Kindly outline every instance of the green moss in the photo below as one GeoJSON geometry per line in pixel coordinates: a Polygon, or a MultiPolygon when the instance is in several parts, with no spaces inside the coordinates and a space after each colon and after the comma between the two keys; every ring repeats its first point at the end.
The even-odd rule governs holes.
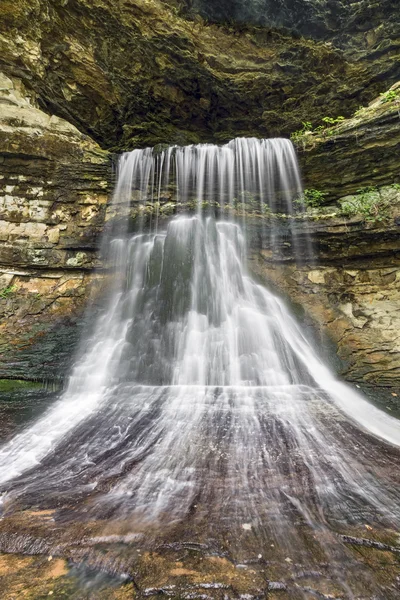
{"type": "Polygon", "coordinates": [[[30,388],[29,389],[42,387],[42,384],[37,382],[20,380],[6,379],[0,379],[0,393],[5,392],[17,391],[30,388]]]}
{"type": "Polygon", "coordinates": [[[382,102],[385,103],[393,102],[399,100],[400,100],[400,90],[398,89],[393,89],[385,93],[382,97],[382,102]]]}

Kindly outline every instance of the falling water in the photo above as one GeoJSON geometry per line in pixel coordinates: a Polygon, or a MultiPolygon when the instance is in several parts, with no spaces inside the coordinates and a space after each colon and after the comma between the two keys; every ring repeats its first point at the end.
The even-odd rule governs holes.
{"type": "MultiPolygon", "coordinates": [[[[400,424],[336,378],[319,357],[282,301],[256,282],[246,272],[246,242],[242,220],[226,209],[251,197],[262,213],[279,210],[292,214],[301,186],[295,155],[289,140],[236,140],[222,147],[208,145],[169,148],[163,151],[137,150],[121,156],[117,186],[110,212],[112,224],[104,243],[108,267],[115,273],[112,293],[72,372],[67,390],[45,415],[3,447],[0,453],[0,475],[5,513],[16,507],[83,504],[85,514],[129,523],[133,533],[149,526],[159,528],[189,519],[210,529],[217,528],[252,530],[260,539],[271,539],[304,557],[304,544],[296,531],[299,518],[316,532],[367,522],[396,526],[398,502],[391,483],[374,475],[383,441],[400,446],[400,424]],[[131,213],[134,206],[156,208],[151,223],[132,233],[131,213]],[[171,199],[193,212],[162,220],[160,206],[171,199]],[[226,218],[219,220],[207,209],[216,202],[226,218]]],[[[332,564],[338,559],[336,544],[327,534],[322,545],[332,564]]]]}

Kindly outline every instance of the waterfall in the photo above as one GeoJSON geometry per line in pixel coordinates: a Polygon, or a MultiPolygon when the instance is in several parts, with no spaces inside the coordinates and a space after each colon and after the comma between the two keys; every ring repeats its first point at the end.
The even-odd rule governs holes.
{"type": "Polygon", "coordinates": [[[242,224],[243,233],[246,215],[253,215],[259,222],[258,228],[266,245],[274,251],[274,259],[280,260],[287,253],[294,254],[299,262],[305,259],[312,262],[312,249],[308,236],[299,236],[295,220],[289,219],[275,219],[274,227],[265,227],[265,217],[301,215],[304,211],[301,181],[294,149],[290,141],[286,139],[259,140],[254,138],[238,138],[223,146],[207,144],[140,150],[126,153],[121,157],[118,170],[119,174],[113,201],[109,208],[107,216],[111,224],[105,237],[105,256],[109,253],[110,240],[121,236],[121,232],[125,232],[133,215],[156,232],[173,210],[183,212],[195,212],[199,215],[214,215],[225,220],[234,220],[242,224]]]}
{"type": "Polygon", "coordinates": [[[197,520],[263,530],[288,545],[294,536],[293,511],[314,527],[329,523],[384,521],[393,524],[398,504],[389,482],[376,480],[372,469],[380,448],[372,436],[400,446],[400,422],[371,405],[351,387],[339,381],[319,357],[282,300],[252,279],[246,270],[246,241],[242,218],[229,209],[251,197],[262,213],[279,209],[291,213],[301,187],[295,154],[289,140],[235,140],[224,146],[203,145],[161,150],[136,150],[121,157],[108,230],[103,246],[108,266],[115,273],[111,295],[71,375],[68,388],[50,410],[0,450],[0,472],[4,512],[11,510],[16,499],[22,506],[61,504],[86,498],[86,514],[111,514],[113,519],[131,519],[133,530],[146,524],[179,522],[194,513],[197,520]],[[131,214],[134,206],[153,207],[151,222],[133,232],[131,214]],[[161,204],[173,200],[190,212],[161,220],[161,204]],[[219,205],[217,216],[208,208],[219,205]]]}
{"type": "Polygon", "coordinates": [[[176,146],[127,152],[120,158],[118,179],[114,196],[114,204],[132,200],[132,192],[137,192],[135,198],[137,202],[158,202],[175,187],[175,203],[189,203],[193,198],[201,210],[202,203],[216,205],[222,208],[244,204],[249,200],[258,203],[261,213],[266,206],[275,211],[279,205],[284,207],[289,214],[293,212],[292,201],[301,193],[301,181],[294,149],[288,139],[274,139],[260,140],[253,138],[238,138],[222,146],[203,144],[182,147],[176,146]]]}

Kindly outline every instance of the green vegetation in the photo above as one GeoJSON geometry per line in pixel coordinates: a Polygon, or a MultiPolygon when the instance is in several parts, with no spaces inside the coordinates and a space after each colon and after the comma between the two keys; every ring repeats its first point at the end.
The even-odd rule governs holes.
{"type": "MultiPolygon", "coordinates": [[[[334,135],[336,126],[345,121],[345,116],[340,116],[334,117],[326,116],[321,119],[323,123],[314,127],[312,123],[308,121],[302,122],[302,128],[295,131],[290,135],[290,139],[296,144],[303,143],[304,146],[307,141],[307,136],[311,136],[311,134],[320,134],[324,137],[328,137],[334,135]]],[[[391,89],[385,93],[381,94],[380,99],[380,103],[391,103],[393,102],[400,103],[400,88],[395,89],[391,89]]],[[[358,106],[360,107],[354,113],[352,117],[359,118],[365,115],[368,111],[369,107],[358,106]]]]}
{"type": "Polygon", "coordinates": [[[307,134],[313,133],[312,132],[313,127],[311,122],[302,122],[303,127],[300,129],[295,131],[290,135],[290,139],[295,143],[299,143],[303,141],[304,141],[304,136],[307,134]]]}
{"type": "Polygon", "coordinates": [[[336,125],[345,120],[345,117],[341,116],[339,116],[335,118],[329,117],[323,117],[322,120],[326,125],[336,125]]]}
{"type": "Polygon", "coordinates": [[[17,286],[16,285],[12,285],[4,288],[1,290],[0,291],[0,298],[5,299],[12,294],[17,290],[17,286]]]}
{"type": "Polygon", "coordinates": [[[388,201],[383,199],[376,186],[369,186],[358,190],[357,191],[357,195],[349,198],[342,203],[341,208],[341,214],[348,217],[359,215],[363,216],[366,221],[384,221],[387,217],[387,209],[390,207],[388,201]]]}
{"type": "MultiPolygon", "coordinates": [[[[394,90],[392,89],[384,93],[380,94],[380,103],[382,104],[389,103],[397,101],[400,102],[400,88],[394,90]]],[[[359,106],[359,109],[354,113],[353,117],[358,118],[363,117],[370,107],[359,106]]]]}
{"type": "Polygon", "coordinates": [[[327,194],[316,189],[305,189],[303,193],[303,199],[305,206],[313,208],[320,207],[324,203],[324,199],[327,194]]]}
{"type": "Polygon", "coordinates": [[[298,206],[304,206],[307,208],[318,208],[324,204],[324,199],[327,194],[316,189],[305,189],[298,199],[294,200],[294,204],[298,206]]]}
{"type": "Polygon", "coordinates": [[[251,192],[245,190],[240,192],[238,198],[233,198],[233,208],[241,210],[244,208],[247,212],[247,210],[257,210],[260,205],[259,199],[254,196],[251,192]]]}
{"type": "Polygon", "coordinates": [[[41,383],[30,381],[20,380],[4,379],[0,379],[0,393],[21,390],[19,389],[24,389],[37,387],[41,387],[42,385],[41,383]]]}
{"type": "Polygon", "coordinates": [[[398,100],[400,101],[400,89],[395,89],[397,90],[390,90],[382,96],[382,101],[383,103],[387,103],[392,102],[398,100]]]}
{"type": "Polygon", "coordinates": [[[290,139],[295,143],[305,142],[305,136],[314,133],[320,133],[324,136],[329,136],[333,134],[332,126],[334,126],[340,123],[346,119],[343,116],[333,117],[326,116],[321,119],[323,123],[315,127],[313,127],[312,123],[308,121],[302,122],[303,127],[300,129],[295,131],[290,135],[290,139]]]}
{"type": "MultiPolygon", "coordinates": [[[[272,211],[269,205],[264,203],[263,203],[261,207],[261,212],[263,216],[272,216],[272,211]]],[[[275,215],[276,217],[276,214],[275,215]]]]}
{"type": "Polygon", "coordinates": [[[357,111],[356,110],[353,116],[357,118],[362,116],[364,113],[366,109],[366,108],[360,105],[357,111]]]}

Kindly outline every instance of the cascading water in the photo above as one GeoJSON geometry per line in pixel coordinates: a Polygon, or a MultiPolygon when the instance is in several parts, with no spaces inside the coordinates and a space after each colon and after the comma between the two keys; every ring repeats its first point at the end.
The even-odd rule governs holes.
{"type": "MultiPolygon", "coordinates": [[[[108,234],[104,242],[108,264],[115,276],[112,294],[72,373],[68,388],[57,403],[39,420],[4,446],[0,453],[0,476],[5,514],[27,507],[77,506],[83,516],[124,522],[124,533],[163,528],[188,519],[209,531],[249,530],[260,539],[274,541],[306,563],[307,550],[298,529],[299,518],[313,529],[348,598],[352,598],[340,561],[346,562],[329,530],[347,525],[382,523],[387,526],[397,525],[398,500],[392,483],[383,474],[379,481],[374,476],[382,445],[363,431],[400,446],[400,422],[375,408],[345,384],[338,381],[318,357],[281,300],[251,279],[245,268],[246,245],[242,220],[234,221],[235,207],[249,200],[257,203],[260,215],[283,207],[289,214],[301,188],[295,155],[289,140],[236,140],[223,147],[208,145],[170,148],[164,151],[138,150],[122,155],[108,234]],[[144,214],[151,205],[151,226],[130,234],[130,215],[135,205],[144,214]],[[165,224],[161,204],[173,199],[196,214],[175,217],[165,224]],[[210,212],[216,202],[225,220],[215,219],[210,212]]],[[[296,251],[296,234],[290,240],[296,251]]]]}

